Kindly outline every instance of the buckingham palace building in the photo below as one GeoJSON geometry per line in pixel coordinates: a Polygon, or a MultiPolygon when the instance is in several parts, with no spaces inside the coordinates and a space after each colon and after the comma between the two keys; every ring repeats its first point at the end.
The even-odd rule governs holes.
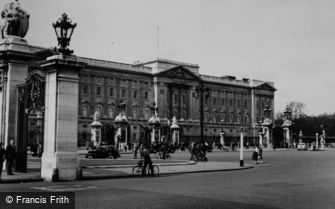
{"type": "MultiPolygon", "coordinates": [[[[274,106],[274,83],[255,80],[244,79],[239,80],[232,76],[217,77],[208,75],[200,74],[200,67],[196,64],[187,63],[159,58],[149,62],[129,64],[85,58],[79,59],[88,65],[80,72],[79,118],[78,145],[84,145],[90,138],[90,125],[94,114],[97,110],[100,114],[100,120],[103,125],[102,130],[102,140],[108,144],[113,143],[115,132],[115,119],[120,110],[120,102],[124,103],[127,120],[127,128],[122,130],[128,132],[121,135],[127,137],[121,140],[131,143],[141,143],[145,135],[145,129],[151,116],[156,113],[160,121],[160,134],[154,139],[159,141],[171,139],[171,131],[172,119],[175,118],[179,127],[179,142],[193,142],[198,141],[201,134],[201,120],[203,120],[203,136],[205,141],[212,142],[218,142],[220,133],[225,133],[226,144],[237,139],[242,130],[250,144],[254,143],[263,119],[265,105],[274,106]],[[202,94],[203,100],[199,99],[202,94]],[[204,116],[201,117],[201,110],[204,116]]],[[[273,119],[273,110],[269,117],[273,119]]]]}

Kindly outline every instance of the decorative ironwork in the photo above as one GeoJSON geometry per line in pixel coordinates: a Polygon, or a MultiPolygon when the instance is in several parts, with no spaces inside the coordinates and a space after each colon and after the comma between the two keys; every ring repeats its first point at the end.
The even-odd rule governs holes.
{"type": "MultiPolygon", "coordinates": [[[[29,137],[29,127],[28,121],[30,113],[37,113],[37,126],[43,127],[44,103],[45,82],[42,77],[38,74],[32,74],[26,81],[25,83],[18,86],[18,114],[17,119],[18,123],[17,130],[17,150],[18,154],[16,160],[16,168],[18,171],[25,172],[27,171],[27,144],[29,137]]],[[[42,128],[41,136],[43,137],[43,130],[42,128]]]]}

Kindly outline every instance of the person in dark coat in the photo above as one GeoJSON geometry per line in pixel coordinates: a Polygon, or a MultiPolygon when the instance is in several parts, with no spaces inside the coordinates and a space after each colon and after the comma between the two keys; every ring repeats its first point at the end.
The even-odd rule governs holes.
{"type": "Polygon", "coordinates": [[[4,143],[0,142],[0,180],[1,182],[1,177],[3,165],[3,163],[5,159],[5,149],[3,148],[3,144],[4,143]]]}
{"type": "Polygon", "coordinates": [[[152,162],[150,155],[150,148],[149,150],[148,146],[143,146],[143,151],[142,151],[144,163],[144,165],[142,169],[142,175],[145,175],[145,172],[148,165],[151,172],[151,175],[154,175],[154,172],[152,162]]]}
{"type": "Polygon", "coordinates": [[[14,175],[12,171],[12,168],[13,162],[16,156],[16,152],[14,144],[14,140],[10,140],[10,144],[7,145],[6,150],[6,165],[7,175],[14,175]]]}

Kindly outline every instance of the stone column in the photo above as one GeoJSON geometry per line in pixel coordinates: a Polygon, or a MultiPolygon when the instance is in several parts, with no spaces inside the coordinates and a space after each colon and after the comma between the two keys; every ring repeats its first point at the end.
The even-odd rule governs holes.
{"type": "Polygon", "coordinates": [[[1,100],[0,101],[1,108],[0,117],[0,141],[3,142],[5,147],[9,144],[9,140],[13,139],[17,148],[16,167],[16,171],[26,172],[26,162],[27,164],[26,156],[27,152],[25,140],[18,140],[18,100],[17,85],[25,83],[28,73],[29,60],[33,59],[33,55],[30,51],[30,48],[26,40],[15,36],[11,36],[4,39],[4,40],[0,45],[0,68],[2,76],[1,100]]]}
{"type": "Polygon", "coordinates": [[[79,70],[85,66],[85,64],[78,61],[76,57],[60,55],[57,55],[47,58],[48,59],[40,64],[46,72],[45,108],[44,149],[42,158],[41,173],[41,177],[48,181],[61,180],[75,180],[77,176],[77,172],[79,165],[77,146],[78,128],[78,109],[79,87],[79,70]]]}

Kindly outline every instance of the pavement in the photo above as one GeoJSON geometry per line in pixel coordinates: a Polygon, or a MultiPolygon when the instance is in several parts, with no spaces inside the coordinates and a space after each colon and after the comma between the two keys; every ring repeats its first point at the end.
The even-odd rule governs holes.
{"type": "MultiPolygon", "coordinates": [[[[80,159],[80,166],[82,170],[82,178],[79,180],[88,180],[106,178],[119,178],[134,177],[132,174],[132,169],[138,160],[134,159],[115,159],[111,160],[103,159],[80,159]]],[[[163,160],[153,159],[153,164],[159,166],[159,175],[166,175],[188,173],[206,172],[239,170],[252,168],[252,165],[244,165],[244,167],[240,167],[239,163],[225,162],[215,162],[211,161],[205,162],[196,162],[184,160],[163,160]]],[[[2,174],[0,183],[18,183],[42,181],[40,169],[40,160],[35,158],[36,159],[28,159],[28,170],[26,173],[20,172],[14,172],[15,175],[8,176],[4,170],[2,174]]]]}

